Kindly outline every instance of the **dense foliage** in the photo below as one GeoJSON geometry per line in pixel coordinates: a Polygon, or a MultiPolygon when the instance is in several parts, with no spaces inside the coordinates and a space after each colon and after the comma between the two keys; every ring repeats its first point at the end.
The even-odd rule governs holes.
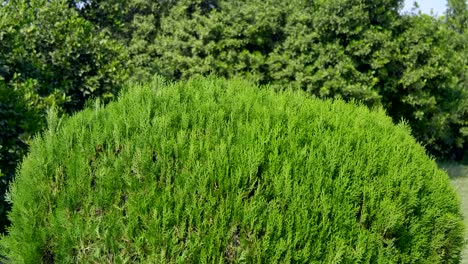
{"type": "Polygon", "coordinates": [[[447,0],[447,5],[446,18],[448,23],[452,28],[461,33],[468,33],[467,31],[468,27],[468,2],[465,0],[447,0]]]}
{"type": "Polygon", "coordinates": [[[40,120],[40,113],[31,108],[25,99],[21,91],[10,89],[4,82],[0,80],[0,176],[2,176],[0,182],[0,194],[2,198],[0,205],[0,225],[2,233],[5,227],[8,223],[6,216],[7,211],[10,209],[10,205],[3,201],[3,197],[14,174],[17,162],[27,153],[27,139],[35,132],[39,131],[42,124],[37,120],[40,120]]]}
{"type": "Polygon", "coordinates": [[[45,263],[239,263],[457,263],[463,242],[463,229],[458,200],[446,174],[438,169],[436,163],[425,155],[425,150],[410,135],[406,124],[394,125],[381,109],[374,110],[341,101],[323,101],[306,96],[303,92],[286,91],[277,93],[267,87],[257,87],[248,82],[238,80],[228,81],[212,78],[169,84],[156,77],[150,85],[132,87],[116,101],[103,108],[98,103],[73,117],[60,119],[50,114],[48,131],[33,141],[30,153],[23,163],[9,195],[13,203],[9,235],[1,239],[2,251],[15,263],[34,263],[41,259],[45,263]]]}
{"type": "MultiPolygon", "coordinates": [[[[44,128],[46,111],[55,105],[62,113],[69,113],[82,109],[87,98],[98,97],[109,99],[115,96],[125,76],[125,70],[120,58],[125,56],[121,45],[93,29],[94,25],[80,17],[74,9],[70,9],[65,2],[40,0],[24,1],[15,0],[4,2],[0,7],[0,151],[0,170],[4,175],[0,184],[0,208],[9,207],[2,201],[8,182],[13,178],[16,166],[28,149],[28,142],[33,135],[44,128]]],[[[6,220],[5,211],[0,209],[0,230],[2,233],[6,220]]]]}
{"type": "Polygon", "coordinates": [[[162,19],[166,16],[168,11],[177,1],[170,0],[152,1],[128,0],[79,1],[73,0],[69,0],[68,3],[71,8],[76,9],[82,17],[91,22],[100,31],[123,43],[129,56],[124,63],[132,72],[130,79],[140,81],[145,80],[149,80],[153,74],[157,72],[157,66],[158,62],[155,56],[155,51],[158,45],[154,41],[162,19]]]}

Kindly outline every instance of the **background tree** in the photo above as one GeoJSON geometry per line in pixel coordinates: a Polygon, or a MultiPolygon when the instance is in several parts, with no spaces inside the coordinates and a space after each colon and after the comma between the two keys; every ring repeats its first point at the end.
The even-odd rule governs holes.
{"type": "Polygon", "coordinates": [[[463,36],[448,28],[442,21],[427,15],[403,17],[398,28],[403,31],[394,40],[396,44],[395,49],[390,51],[393,55],[391,64],[398,78],[391,78],[386,71],[380,71],[382,83],[380,90],[384,105],[389,113],[395,120],[404,118],[409,122],[417,139],[424,144],[429,151],[439,157],[447,157],[461,159],[468,149],[468,137],[465,131],[468,127],[468,110],[466,80],[468,71],[466,54],[463,50],[463,36]]]}
{"type": "Polygon", "coordinates": [[[466,0],[447,0],[447,9],[446,11],[447,21],[451,26],[454,29],[461,33],[465,32],[468,27],[468,5],[466,0]]]}
{"type": "MultiPolygon", "coordinates": [[[[459,52],[462,56],[463,60],[461,61],[462,65],[468,65],[468,2],[465,0],[447,0],[446,23],[453,29],[460,34],[456,40],[449,42],[452,44],[451,48],[459,52]]],[[[465,73],[459,76],[460,86],[464,88],[468,94],[468,74],[465,70],[465,73]]],[[[465,117],[464,127],[462,129],[462,133],[466,136],[468,136],[468,118],[465,117]]],[[[465,160],[468,164],[468,147],[465,146],[465,160]]],[[[468,101],[463,104],[466,107],[468,107],[468,101]]]]}
{"type": "Polygon", "coordinates": [[[129,55],[129,59],[125,61],[126,67],[132,71],[131,79],[140,81],[148,80],[156,73],[157,66],[155,61],[157,45],[154,40],[159,30],[162,18],[166,16],[170,8],[175,5],[177,1],[171,0],[154,1],[142,0],[129,0],[125,1],[119,0],[102,0],[98,1],[94,0],[83,1],[69,0],[68,3],[71,8],[76,9],[81,16],[93,24],[100,32],[113,39],[118,41],[126,47],[126,51],[129,55]]]}

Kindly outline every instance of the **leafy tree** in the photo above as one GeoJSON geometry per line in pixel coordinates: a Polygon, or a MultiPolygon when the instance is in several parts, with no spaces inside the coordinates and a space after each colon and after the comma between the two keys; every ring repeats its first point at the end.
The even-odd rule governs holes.
{"type": "MultiPolygon", "coordinates": [[[[380,104],[380,95],[372,88],[377,81],[372,74],[372,70],[368,63],[372,56],[381,49],[383,45],[387,45],[388,33],[378,25],[372,25],[372,23],[380,23],[378,19],[372,22],[367,6],[359,1],[339,0],[335,1],[320,1],[314,5],[298,1],[287,17],[285,41],[279,46],[269,58],[269,66],[273,80],[283,85],[290,84],[322,98],[331,97],[342,97],[346,99],[357,99],[371,106],[380,104]]],[[[389,24],[392,21],[384,21],[389,24]]]]}
{"type": "MultiPolygon", "coordinates": [[[[452,45],[452,49],[460,52],[463,56],[464,60],[460,62],[463,65],[468,65],[468,2],[465,0],[448,0],[447,5],[447,9],[446,14],[447,18],[446,21],[450,27],[460,34],[456,40],[458,41],[451,41],[452,45]]],[[[468,73],[465,71],[463,75],[459,76],[460,82],[460,86],[464,88],[468,94],[468,73]]],[[[463,134],[468,138],[468,118],[465,118],[465,123],[463,128],[461,129],[463,134]]],[[[465,160],[468,164],[468,146],[465,146],[465,160]]],[[[468,109],[468,101],[463,104],[468,109]]]]}
{"type": "Polygon", "coordinates": [[[379,79],[382,80],[379,94],[382,95],[383,104],[389,113],[396,121],[403,118],[409,122],[417,139],[425,145],[433,153],[440,157],[461,158],[468,149],[468,138],[465,132],[468,124],[468,111],[466,81],[468,70],[468,58],[463,51],[463,36],[449,29],[442,21],[427,15],[402,17],[399,27],[402,33],[395,37],[394,46],[387,51],[392,53],[390,64],[392,71],[388,71],[389,66],[379,72],[379,79]]]}
{"type": "Polygon", "coordinates": [[[446,14],[448,23],[452,26],[451,27],[461,33],[465,32],[467,30],[468,26],[468,5],[466,0],[447,0],[447,9],[446,14]]]}
{"type": "Polygon", "coordinates": [[[217,1],[205,6],[200,0],[194,4],[189,1],[179,1],[162,22],[160,32],[155,40],[158,44],[159,72],[171,79],[185,79],[193,76],[214,73],[221,76],[230,77],[240,74],[265,84],[270,81],[266,60],[276,46],[284,40],[284,30],[285,16],[288,11],[290,4],[280,1],[217,1]]]}
{"type": "Polygon", "coordinates": [[[80,17],[74,10],[67,8],[63,1],[46,1],[42,0],[26,1],[9,1],[2,9],[1,15],[2,25],[2,34],[12,48],[3,52],[3,78],[10,85],[20,85],[27,82],[36,82],[34,89],[37,95],[41,98],[52,96],[45,104],[63,106],[66,112],[73,112],[82,108],[86,98],[103,96],[109,98],[115,94],[118,87],[119,80],[125,76],[119,77],[119,63],[116,59],[122,56],[122,49],[112,40],[107,38],[102,34],[94,32],[93,25],[80,17]]]}
{"type": "MultiPolygon", "coordinates": [[[[3,125],[0,128],[2,139],[0,170],[5,174],[4,181],[0,186],[0,198],[4,195],[9,181],[13,178],[16,166],[26,152],[28,143],[32,136],[44,127],[46,112],[52,107],[57,107],[61,114],[74,112],[81,109],[88,98],[101,97],[107,102],[116,95],[122,82],[128,76],[122,62],[126,54],[120,44],[94,29],[93,24],[80,17],[76,10],[68,8],[67,2],[56,0],[52,1],[40,0],[11,0],[0,6],[0,106],[3,125]]],[[[5,210],[0,210],[0,231],[2,231],[6,221],[5,210]]],[[[4,208],[8,207],[1,198],[0,207],[4,208]]]]}
{"type": "Polygon", "coordinates": [[[76,9],[81,16],[92,23],[95,27],[107,36],[122,43],[126,48],[129,58],[125,63],[127,68],[131,69],[131,79],[141,81],[148,79],[156,72],[156,66],[155,57],[157,44],[153,41],[160,27],[161,21],[168,11],[177,1],[170,0],[154,1],[130,0],[123,1],[121,0],[93,0],[83,1],[69,0],[68,3],[71,8],[76,9]]]}

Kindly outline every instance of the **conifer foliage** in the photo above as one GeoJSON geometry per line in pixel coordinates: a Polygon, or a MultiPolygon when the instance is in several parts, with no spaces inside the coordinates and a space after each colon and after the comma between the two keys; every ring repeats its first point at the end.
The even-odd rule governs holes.
{"type": "Polygon", "coordinates": [[[31,151],[22,164],[9,196],[13,204],[9,234],[1,239],[1,252],[15,263],[192,263],[291,263],[457,263],[463,242],[463,228],[457,197],[447,177],[425,153],[424,149],[411,137],[406,124],[394,125],[381,109],[374,110],[341,101],[322,101],[309,97],[303,92],[284,91],[278,92],[237,79],[229,81],[215,78],[197,79],[176,83],[167,83],[157,76],[151,83],[130,88],[116,101],[102,108],[98,103],[71,117],[60,119],[50,114],[48,130],[31,144],[31,151]]]}

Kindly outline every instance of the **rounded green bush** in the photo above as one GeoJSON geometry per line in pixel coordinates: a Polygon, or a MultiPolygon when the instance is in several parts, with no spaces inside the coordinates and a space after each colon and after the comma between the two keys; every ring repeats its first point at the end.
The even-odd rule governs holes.
{"type": "Polygon", "coordinates": [[[49,116],[49,129],[32,144],[29,156],[24,160],[9,194],[13,204],[9,234],[1,239],[1,252],[15,263],[186,263],[457,263],[463,243],[463,228],[458,199],[447,177],[425,153],[410,135],[406,125],[395,126],[381,109],[373,110],[340,101],[321,101],[293,91],[276,92],[241,80],[228,81],[212,77],[170,84],[157,77],[152,83],[129,88],[118,101],[101,108],[98,103],[65,121],[49,116]]]}

